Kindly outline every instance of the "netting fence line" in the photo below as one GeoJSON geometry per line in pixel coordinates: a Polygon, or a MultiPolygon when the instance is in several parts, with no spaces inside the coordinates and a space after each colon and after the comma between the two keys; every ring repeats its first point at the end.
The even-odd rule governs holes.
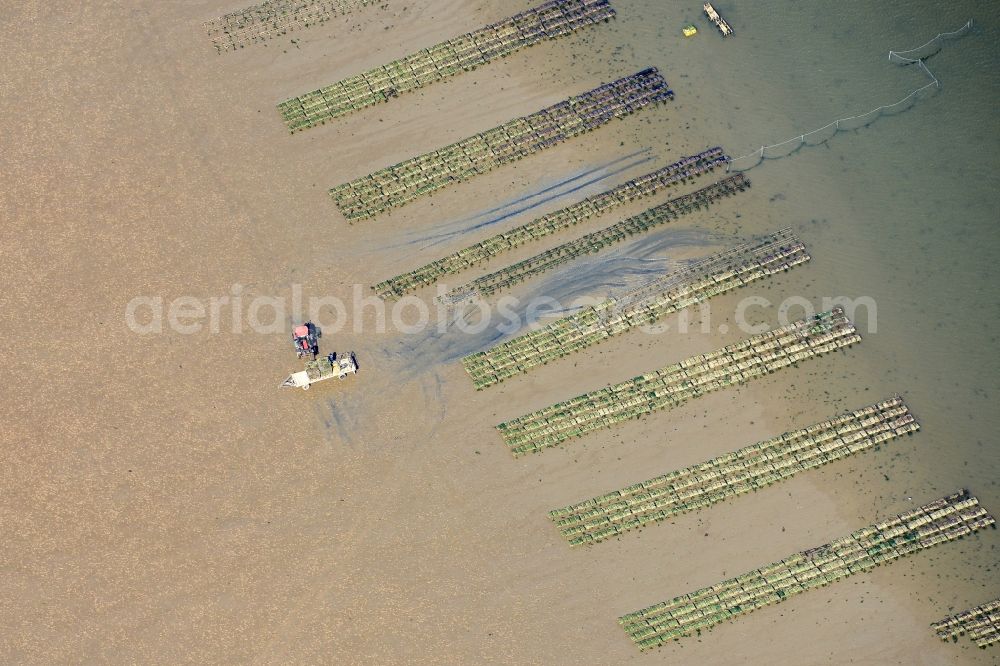
{"type": "Polygon", "coordinates": [[[753,152],[733,159],[727,166],[727,171],[746,171],[768,160],[786,157],[798,151],[804,146],[812,146],[826,143],[840,132],[857,130],[869,125],[880,117],[896,115],[909,109],[920,100],[933,95],[941,88],[941,83],[925,64],[925,59],[938,52],[948,40],[964,36],[974,27],[971,19],[958,30],[939,34],[919,47],[905,51],[889,51],[888,59],[890,63],[905,66],[915,65],[923,71],[931,81],[916,89],[900,100],[892,104],[880,106],[865,113],[836,120],[822,127],[775,144],[762,146],[753,152]]]}

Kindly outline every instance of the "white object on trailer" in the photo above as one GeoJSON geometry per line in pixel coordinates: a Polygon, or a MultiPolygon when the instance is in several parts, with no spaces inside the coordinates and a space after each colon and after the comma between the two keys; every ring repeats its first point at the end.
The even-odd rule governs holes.
{"type": "Polygon", "coordinates": [[[313,384],[334,378],[343,379],[350,374],[357,374],[358,368],[354,353],[352,352],[345,357],[332,359],[328,356],[306,362],[306,369],[292,374],[282,383],[281,387],[308,389],[313,384]]]}

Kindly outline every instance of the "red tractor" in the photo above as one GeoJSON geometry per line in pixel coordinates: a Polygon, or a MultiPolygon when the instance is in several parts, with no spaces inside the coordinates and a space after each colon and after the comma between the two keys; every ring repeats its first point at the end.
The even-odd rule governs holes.
{"type": "Polygon", "coordinates": [[[317,356],[319,351],[318,344],[319,335],[316,326],[311,321],[294,328],[292,334],[293,342],[299,358],[311,354],[314,360],[317,356]]]}

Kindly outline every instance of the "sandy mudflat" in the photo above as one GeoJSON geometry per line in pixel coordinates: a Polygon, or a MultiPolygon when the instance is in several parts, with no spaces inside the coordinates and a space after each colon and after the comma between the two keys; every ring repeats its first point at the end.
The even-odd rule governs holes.
{"type": "MultiPolygon", "coordinates": [[[[934,195],[934,203],[960,201],[968,228],[940,244],[894,224],[893,210],[912,224],[930,175],[902,175],[914,193],[864,206],[843,188],[885,194],[881,167],[844,166],[867,143],[859,137],[751,172],[752,191],[669,225],[670,260],[703,254],[742,238],[793,225],[815,254],[812,264],[751,288],[776,302],[793,293],[812,298],[851,292],[863,281],[898,307],[880,310],[882,330],[856,347],[535,456],[512,460],[492,426],[501,421],[742,338],[738,332],[720,333],[743,293],[714,299],[711,334],[626,335],[480,394],[474,391],[448,340],[346,331],[324,338],[324,351],[357,351],[363,373],[349,382],[305,392],[275,389],[296,365],[286,334],[236,333],[224,322],[218,333],[137,335],[125,326],[124,307],[135,296],[196,297],[271,295],[341,296],[468,244],[488,232],[462,234],[427,249],[426,238],[489,209],[647,147],[658,159],[629,173],[638,174],[720,142],[735,153],[765,130],[792,131],[794,123],[762,101],[782,92],[780,79],[748,82],[739,54],[720,62],[722,44],[704,23],[698,42],[682,43],[673,29],[699,14],[650,2],[617,2],[617,23],[539,45],[477,70],[293,136],[283,129],[274,103],[529,7],[528,2],[390,2],[240,53],[217,56],[201,28],[202,21],[243,5],[232,2],[95,3],[58,9],[33,1],[0,8],[0,264],[4,378],[0,394],[0,662],[353,663],[988,664],[998,654],[936,641],[928,623],[997,596],[997,532],[945,545],[807,594],[651,653],[641,655],[616,623],[617,616],[780,559],[966,485],[995,513],[1000,510],[994,449],[996,359],[952,356],[942,339],[967,349],[989,349],[991,321],[955,332],[948,279],[991,293],[996,274],[933,273],[938,296],[910,301],[906,281],[920,281],[927,250],[993,258],[989,190],[934,195]],[[774,487],[592,548],[570,549],[548,520],[545,511],[700,461],[898,392],[909,392],[926,431],[774,487]],[[327,196],[327,188],[483,130],[651,65],[659,66],[678,99],[370,221],[348,225],[327,196]],[[914,261],[880,257],[887,245],[914,261]]],[[[731,17],[750,33],[735,49],[760,48],[768,11],[746,8],[731,17]]],[[[913,113],[876,137],[904,151],[908,132],[930,133],[913,113]]],[[[604,217],[510,257],[515,259],[615,221],[604,217]]],[[[572,201],[579,193],[502,223],[508,226],[572,201]]],[[[458,276],[464,281],[499,266],[493,264],[458,276]]],[[[949,145],[974,139],[941,131],[949,145]]],[[[974,180],[956,166],[951,183],[974,180]]],[[[996,298],[979,310],[993,318],[996,298]]]]}

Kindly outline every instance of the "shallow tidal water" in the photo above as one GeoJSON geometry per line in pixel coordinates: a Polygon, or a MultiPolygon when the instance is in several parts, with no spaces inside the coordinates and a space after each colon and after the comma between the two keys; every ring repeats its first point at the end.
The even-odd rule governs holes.
{"type": "MultiPolygon", "coordinates": [[[[995,108],[1000,99],[1000,44],[996,15],[987,2],[889,2],[875,7],[866,2],[722,3],[715,5],[736,29],[735,38],[723,40],[693,8],[642,0],[622,4],[615,30],[635,37],[615,57],[633,64],[656,63],[677,93],[677,108],[666,136],[678,137],[677,117],[685,119],[682,141],[694,137],[725,146],[734,157],[897,100],[929,81],[920,70],[888,63],[888,51],[912,49],[973,19],[973,32],[947,42],[926,64],[942,84],[940,91],[899,115],[882,117],[871,125],[748,170],[755,203],[745,205],[737,233],[763,233],[788,224],[796,229],[814,257],[795,278],[799,293],[769,293],[769,297],[804,296],[818,305],[822,297],[870,297],[877,304],[877,322],[862,311],[856,322],[865,337],[845,374],[825,387],[801,381],[802,400],[851,407],[899,391],[922,421],[923,431],[911,444],[899,448],[886,468],[856,481],[868,493],[925,502],[953,489],[969,487],[992,512],[1000,511],[1000,455],[995,434],[1000,423],[1000,361],[998,355],[1000,264],[1000,202],[995,188],[1000,165],[1000,121],[995,108]],[[700,34],[689,40],[678,39],[679,24],[695,22],[700,34]]],[[[967,572],[942,590],[984,601],[1000,591],[995,573],[998,555],[984,546],[976,556],[977,573],[967,572]]]]}
{"type": "MultiPolygon", "coordinates": [[[[50,345],[21,346],[7,359],[11,377],[33,376],[57,354],[65,366],[44,392],[11,383],[3,399],[11,489],[4,506],[7,605],[0,640],[7,662],[90,660],[297,661],[587,663],[989,663],[995,652],[936,643],[927,623],[1000,595],[996,531],[943,546],[648,654],[639,654],[614,621],[620,615],[770,562],[966,486],[1000,516],[996,479],[998,218],[997,23],[989,3],[759,3],[719,0],[737,36],[723,41],[695,3],[615,0],[616,21],[532,49],[389,103],[290,138],[274,113],[273,103],[536,4],[537,0],[374,4],[325,26],[227,57],[212,53],[200,26],[203,19],[250,2],[148,3],[129,10],[103,2],[42,19],[32,4],[11,6],[10,123],[23,131],[0,157],[11,180],[0,201],[12,240],[3,242],[13,323],[60,320],[50,345]],[[350,382],[292,394],[275,386],[297,364],[281,334],[135,335],[121,319],[126,302],[138,295],[215,297],[240,284],[246,295],[344,295],[620,182],[716,144],[737,156],[898,99],[928,81],[918,69],[889,64],[887,50],[912,48],[973,18],[977,28],[927,61],[944,87],[911,110],[747,171],[752,189],[639,238],[519,285],[515,295],[605,295],[742,240],[791,225],[814,255],[809,265],[712,301],[712,333],[648,339],[632,332],[486,392],[475,393],[457,359],[495,338],[329,332],[323,350],[358,351],[363,372],[350,382]],[[864,341],[849,350],[529,458],[511,461],[493,426],[507,419],[746,337],[729,326],[741,296],[873,299],[878,310],[856,313],[864,341]],[[591,549],[568,549],[544,513],[879,400],[898,391],[922,422],[923,432],[760,492],[591,549]],[[347,226],[325,189],[650,66],[658,66],[677,99],[367,223],[347,226]],[[691,21],[700,33],[690,40],[679,33],[691,21]]],[[[591,222],[600,228],[679,193],[674,189],[591,222]]],[[[779,324],[776,308],[755,308],[753,323],[779,324]]],[[[682,189],[706,186],[719,172],[682,189]]]]}
{"type": "MultiPolygon", "coordinates": [[[[920,445],[912,448],[885,490],[898,495],[928,499],[964,485],[980,495],[987,507],[1000,505],[996,476],[1000,454],[992,439],[1000,420],[1000,361],[996,356],[1000,303],[995,294],[1000,282],[1000,206],[994,185],[1000,165],[1000,122],[994,108],[1000,97],[1000,30],[987,2],[890,2],[875,9],[867,2],[804,2],[795,4],[723,2],[715,5],[735,29],[735,37],[724,40],[697,8],[649,0],[621,0],[615,22],[586,36],[568,59],[544,74],[553,78],[588,71],[608,79],[652,65],[658,67],[677,95],[666,111],[643,111],[634,147],[652,147],[664,163],[711,145],[722,145],[734,158],[899,100],[931,81],[919,68],[889,63],[888,52],[912,49],[973,19],[972,31],[948,40],[925,63],[943,85],[901,113],[884,115],[865,127],[837,133],[821,145],[806,146],[779,159],[737,161],[754,184],[750,194],[738,197],[739,215],[705,225],[717,242],[731,235],[732,241],[792,226],[814,256],[786,292],[768,292],[770,300],[804,296],[818,309],[825,299],[845,297],[875,304],[857,308],[857,323],[866,340],[855,349],[861,358],[845,377],[826,387],[805,385],[805,391],[828,391],[845,409],[899,391],[925,425],[920,445]],[[694,38],[681,38],[680,27],[691,22],[700,30],[694,38]]],[[[552,285],[572,280],[574,268],[562,270],[564,280],[550,279],[552,285]]],[[[776,311],[763,313],[763,321],[776,321],[776,311]]]]}
{"type": "MultiPolygon", "coordinates": [[[[814,259],[764,295],[776,303],[788,297],[806,298],[819,310],[824,299],[846,297],[874,304],[857,310],[855,320],[864,338],[836,375],[797,375],[785,401],[797,427],[896,393],[902,394],[922,423],[923,432],[871,460],[859,460],[829,493],[857,527],[963,487],[971,489],[993,513],[1000,511],[1000,453],[994,436],[1000,423],[1000,361],[997,354],[1000,319],[1000,204],[995,185],[1000,166],[1000,120],[994,108],[1000,100],[1000,30],[988,3],[889,2],[876,8],[867,2],[716,3],[737,35],[724,41],[696,7],[646,0],[616,2],[620,13],[607,34],[587,35],[588,49],[581,49],[549,75],[583,69],[607,78],[657,65],[677,95],[667,112],[644,112],[632,147],[652,146],[666,162],[711,145],[722,145],[734,158],[901,99],[930,80],[919,68],[889,63],[888,52],[913,49],[974,19],[972,32],[951,40],[925,62],[942,86],[901,113],[882,116],[870,124],[750,168],[751,194],[737,197],[736,211],[677,222],[712,233],[716,243],[730,235],[733,242],[791,225],[808,247],[814,259]],[[689,40],[680,36],[681,25],[695,23],[700,33],[689,40]]],[[[1000,559],[988,540],[979,539],[957,552],[940,549],[914,561],[925,586],[912,592],[937,607],[961,609],[996,597],[1000,587],[995,571],[1000,559]]],[[[760,311],[761,320],[775,325],[777,311],[760,311]]],[[[573,268],[566,268],[562,282],[572,281],[573,268]]]]}
{"type": "MultiPolygon", "coordinates": [[[[709,146],[722,145],[733,158],[898,101],[931,81],[919,68],[890,63],[887,52],[912,49],[973,19],[973,30],[944,42],[925,62],[942,86],[919,96],[912,107],[773,160],[737,159],[754,186],[711,214],[688,216],[639,240],[572,263],[518,290],[521,297],[551,296],[561,300],[584,293],[600,298],[663,271],[675,259],[707,254],[749,238],[792,226],[814,257],[777,288],[758,285],[775,307],[756,311],[760,322],[778,324],[778,303],[790,297],[822,309],[825,300],[847,298],[860,304],[852,314],[864,338],[834,375],[808,372],[794,379],[784,401],[796,428],[900,392],[923,424],[923,432],[878,459],[853,461],[853,471],[830,493],[858,527],[908,505],[917,505],[966,486],[991,510],[1000,512],[1000,453],[993,438],[1000,421],[1000,361],[996,356],[1000,303],[995,295],[1000,282],[1000,204],[993,185],[1000,166],[1000,123],[993,108],[1000,99],[1000,44],[996,19],[985,3],[892,2],[875,9],[867,2],[775,4],[724,2],[715,6],[734,27],[735,37],[723,40],[696,5],[687,7],[651,0],[619,0],[617,20],[568,44],[558,60],[530,74],[555,81],[588,77],[609,80],[656,65],[677,95],[664,109],[640,111],[637,132],[619,148],[621,156],[651,149],[658,158],[497,224],[504,229],[709,146]],[[686,40],[679,31],[684,24],[694,23],[700,33],[686,40]],[[701,238],[694,245],[676,238],[701,238]],[[659,253],[640,250],[660,245],[659,253]]],[[[987,545],[974,546],[949,566],[961,572],[959,561],[974,568],[945,578],[935,594],[949,597],[943,603],[978,603],[1000,591],[994,575],[999,556],[987,545]]],[[[937,551],[914,566],[940,571],[949,554],[937,551]]],[[[731,298],[724,300],[712,325],[732,326],[731,298]]],[[[487,346],[496,336],[486,336],[461,353],[487,346]]],[[[438,354],[443,362],[453,362],[460,353],[438,354]]],[[[476,229],[465,241],[489,234],[476,229]]],[[[448,335],[432,344],[448,346],[448,335]]]]}

